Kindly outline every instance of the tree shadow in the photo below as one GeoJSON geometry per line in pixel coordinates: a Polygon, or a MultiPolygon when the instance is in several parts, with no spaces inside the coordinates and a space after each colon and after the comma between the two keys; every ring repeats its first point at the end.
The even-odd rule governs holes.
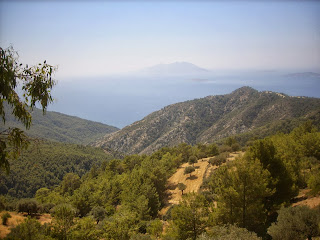
{"type": "Polygon", "coordinates": [[[196,175],[194,175],[187,177],[186,180],[194,180],[198,178],[196,175]]]}
{"type": "Polygon", "coordinates": [[[297,197],[293,198],[290,202],[292,203],[296,203],[307,199],[309,198],[306,196],[299,196],[301,197],[297,197]]]}

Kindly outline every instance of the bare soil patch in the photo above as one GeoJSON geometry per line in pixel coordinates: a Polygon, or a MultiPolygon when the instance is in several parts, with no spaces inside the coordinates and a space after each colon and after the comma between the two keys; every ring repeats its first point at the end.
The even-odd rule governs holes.
{"type": "Polygon", "coordinates": [[[309,208],[314,208],[318,206],[320,206],[320,196],[308,196],[308,191],[309,193],[310,189],[301,189],[298,196],[294,199],[297,200],[291,205],[294,206],[300,206],[305,205],[311,207],[309,208]]]}
{"type": "MultiPolygon", "coordinates": [[[[204,178],[209,176],[210,172],[219,167],[213,166],[207,161],[211,158],[204,158],[198,160],[198,162],[194,164],[195,170],[191,175],[189,174],[185,175],[184,170],[190,163],[185,163],[180,166],[177,170],[169,179],[167,185],[167,190],[168,198],[166,206],[160,211],[160,216],[164,216],[172,205],[178,205],[182,198],[182,192],[177,188],[178,183],[183,183],[188,187],[184,190],[184,194],[194,192],[199,192],[201,186],[204,178]]],[[[236,153],[231,153],[227,160],[230,161],[234,160],[237,156],[242,156],[243,154],[241,151],[236,153]]]]}
{"type": "MultiPolygon", "coordinates": [[[[8,235],[10,233],[10,229],[15,227],[21,223],[22,222],[23,222],[26,217],[21,213],[12,212],[8,212],[11,216],[12,217],[8,219],[7,224],[6,226],[3,225],[2,220],[1,218],[0,223],[1,221],[0,230],[0,239],[2,239],[8,235]]],[[[3,213],[7,211],[2,211],[1,213],[0,211],[0,215],[1,217],[3,213]]]]}

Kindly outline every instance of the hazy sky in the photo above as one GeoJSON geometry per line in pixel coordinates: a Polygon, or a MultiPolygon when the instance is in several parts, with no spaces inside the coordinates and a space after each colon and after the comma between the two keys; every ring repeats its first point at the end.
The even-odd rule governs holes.
{"type": "Polygon", "coordinates": [[[131,71],[161,63],[169,63],[177,61],[186,61],[208,69],[243,69],[313,68],[320,66],[320,1],[182,1],[92,1],[10,1],[0,1],[0,43],[2,48],[12,44],[19,52],[22,63],[35,63],[45,59],[51,64],[60,66],[57,76],[64,78],[75,76],[96,76],[110,73],[131,71]]]}

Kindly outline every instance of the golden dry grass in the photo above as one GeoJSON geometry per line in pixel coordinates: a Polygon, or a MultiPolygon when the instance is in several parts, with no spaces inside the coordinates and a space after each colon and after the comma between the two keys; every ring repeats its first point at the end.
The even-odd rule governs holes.
{"type": "Polygon", "coordinates": [[[299,195],[295,198],[299,200],[291,205],[294,206],[298,206],[305,205],[311,207],[309,208],[314,208],[318,206],[320,206],[320,196],[308,196],[308,191],[309,193],[310,189],[302,189],[301,191],[300,189],[299,195]]]}
{"type": "MultiPolygon", "coordinates": [[[[0,239],[2,239],[8,235],[6,234],[9,234],[12,228],[14,228],[21,223],[26,219],[26,215],[25,213],[9,212],[8,212],[11,216],[12,217],[8,219],[8,222],[6,226],[5,227],[2,223],[2,219],[0,219],[0,224],[1,222],[0,229],[0,239]]],[[[36,217],[41,224],[48,223],[49,223],[53,220],[52,219],[50,214],[43,214],[36,217]]],[[[2,211],[1,213],[0,211],[0,216],[3,216],[1,215],[7,211],[2,211]]]]}
{"type": "MultiPolygon", "coordinates": [[[[211,171],[217,168],[217,166],[212,166],[208,161],[210,158],[199,159],[194,165],[196,169],[191,175],[189,174],[185,175],[184,170],[190,163],[185,163],[181,165],[178,169],[168,180],[168,188],[167,193],[169,197],[168,198],[166,206],[160,211],[160,215],[165,215],[169,208],[173,205],[179,204],[182,198],[182,192],[177,188],[178,183],[183,183],[188,187],[184,191],[184,193],[197,192],[199,191],[205,177],[208,177],[211,171]]],[[[242,151],[235,153],[231,153],[229,157],[228,156],[228,161],[232,161],[237,157],[243,155],[242,151]]]]}

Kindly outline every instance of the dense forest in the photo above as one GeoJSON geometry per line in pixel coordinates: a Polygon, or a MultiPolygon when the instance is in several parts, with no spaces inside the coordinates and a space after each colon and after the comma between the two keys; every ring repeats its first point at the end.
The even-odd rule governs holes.
{"type": "Polygon", "coordinates": [[[4,195],[7,194],[11,197],[20,198],[32,197],[38,189],[43,187],[50,188],[59,185],[64,176],[68,173],[73,173],[81,177],[86,173],[94,166],[99,167],[102,163],[111,159],[111,155],[106,154],[102,149],[73,144],[67,144],[55,142],[43,141],[33,142],[33,144],[26,150],[24,150],[18,159],[10,161],[10,173],[9,175],[2,171],[0,173],[0,194],[4,195]]]}
{"type": "MultiPolygon", "coordinates": [[[[66,173],[57,187],[41,187],[36,191],[33,199],[23,199],[17,202],[16,210],[26,212],[31,216],[40,212],[49,212],[53,217],[53,222],[41,225],[33,218],[29,218],[12,230],[6,239],[150,239],[202,239],[309,239],[320,234],[320,208],[312,209],[305,206],[292,207],[292,201],[298,194],[299,190],[308,187],[310,196],[320,194],[320,133],[309,121],[289,133],[279,133],[263,139],[249,141],[242,149],[246,153],[232,162],[223,157],[229,151],[239,150],[240,146],[234,138],[229,138],[220,146],[213,144],[200,144],[194,145],[180,144],[174,147],[165,147],[149,155],[130,155],[120,159],[113,159],[91,167],[90,171],[86,173],[67,167],[61,174],[66,173]],[[212,165],[218,165],[204,181],[200,191],[196,193],[184,194],[181,203],[172,206],[164,216],[158,212],[167,204],[167,180],[182,163],[189,162],[192,174],[193,163],[206,157],[212,165]],[[29,232],[33,233],[33,238],[27,238],[29,232]]],[[[13,207],[4,196],[1,200],[2,208],[12,209],[13,207]]],[[[33,176],[25,176],[25,181],[33,176]]]]}

